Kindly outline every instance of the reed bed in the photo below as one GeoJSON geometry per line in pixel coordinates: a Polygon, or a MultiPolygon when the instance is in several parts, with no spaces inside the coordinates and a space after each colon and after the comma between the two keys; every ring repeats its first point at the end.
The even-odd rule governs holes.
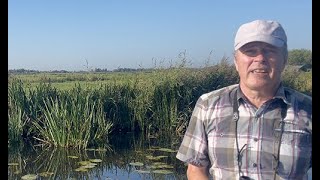
{"type": "MultiPolygon", "coordinates": [[[[73,85],[64,78],[63,82],[70,83],[68,87],[60,89],[54,86],[54,81],[31,82],[26,79],[12,76],[9,80],[8,109],[9,125],[9,142],[19,141],[20,138],[32,140],[36,143],[47,144],[55,146],[84,148],[106,140],[109,136],[124,132],[141,132],[147,136],[156,136],[164,132],[174,133],[179,135],[183,134],[190,118],[194,105],[201,94],[229,85],[238,83],[239,79],[234,66],[224,60],[216,65],[199,69],[194,69],[182,67],[177,68],[157,69],[147,72],[132,73],[102,74],[91,74],[79,75],[88,79],[84,82],[72,81],[73,85]],[[92,84],[94,78],[96,82],[92,84]],[[85,85],[88,81],[92,82],[85,85]]],[[[284,76],[285,84],[300,91],[303,86],[303,92],[312,93],[311,76],[303,74],[293,77],[288,73],[284,76]]],[[[78,79],[72,74],[62,76],[78,79]]],[[[50,79],[59,75],[52,76],[40,74],[50,79]]],[[[35,74],[31,77],[36,79],[35,74]]]]}

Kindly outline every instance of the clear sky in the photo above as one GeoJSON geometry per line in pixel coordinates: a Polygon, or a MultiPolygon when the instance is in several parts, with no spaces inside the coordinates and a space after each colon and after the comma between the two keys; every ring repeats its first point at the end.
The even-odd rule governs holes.
{"type": "Polygon", "coordinates": [[[270,19],[279,21],[286,31],[288,38],[288,49],[312,49],[312,0],[227,0],[82,0],[8,0],[8,69],[17,69],[21,68],[33,70],[66,70],[70,71],[87,70],[87,61],[89,68],[98,68],[112,70],[118,68],[146,68],[174,64],[180,61],[179,54],[185,51],[187,60],[195,67],[204,66],[206,60],[210,57],[210,63],[218,62],[224,55],[232,60],[233,42],[236,31],[241,24],[256,19],[270,19]]]}

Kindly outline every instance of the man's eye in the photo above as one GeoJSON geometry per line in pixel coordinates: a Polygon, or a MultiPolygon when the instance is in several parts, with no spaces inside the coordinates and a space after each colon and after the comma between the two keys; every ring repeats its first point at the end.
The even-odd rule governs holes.
{"type": "Polygon", "coordinates": [[[275,49],[270,49],[272,48],[268,49],[265,49],[264,52],[267,53],[274,53],[272,54],[277,53],[277,50],[275,49]]]}
{"type": "Polygon", "coordinates": [[[247,49],[249,50],[244,50],[246,51],[242,52],[248,56],[254,56],[258,55],[258,50],[254,49],[247,49]]]}

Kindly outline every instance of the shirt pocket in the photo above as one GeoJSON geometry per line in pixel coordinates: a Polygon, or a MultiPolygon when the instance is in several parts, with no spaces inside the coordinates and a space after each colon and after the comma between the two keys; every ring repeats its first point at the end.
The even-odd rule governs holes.
{"type": "MultiPolygon", "coordinates": [[[[312,144],[312,134],[308,131],[294,124],[285,123],[283,133],[281,139],[279,158],[278,174],[283,178],[287,178],[298,177],[306,173],[308,169],[311,162],[312,144]]],[[[280,133],[282,131],[279,129],[275,129],[276,133],[280,133]]],[[[275,146],[279,146],[277,142],[275,142],[275,146]]]]}
{"type": "Polygon", "coordinates": [[[216,123],[209,126],[208,131],[208,152],[210,159],[211,163],[214,168],[233,169],[237,167],[236,150],[234,146],[235,144],[235,123],[232,118],[233,118],[233,114],[229,115],[231,116],[219,117],[221,118],[215,120],[216,123]]]}

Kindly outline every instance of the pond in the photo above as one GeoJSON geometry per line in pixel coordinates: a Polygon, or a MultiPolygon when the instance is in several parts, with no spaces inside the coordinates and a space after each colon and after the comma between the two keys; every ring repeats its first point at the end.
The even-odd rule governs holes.
{"type": "Polygon", "coordinates": [[[28,145],[24,145],[24,147],[20,148],[9,147],[8,162],[8,179],[83,179],[102,180],[143,179],[149,180],[158,179],[170,179],[175,180],[186,179],[186,166],[182,162],[175,158],[175,156],[181,141],[181,137],[161,136],[150,138],[138,137],[131,133],[118,135],[110,139],[108,143],[100,146],[81,150],[64,149],[37,147],[28,145]]]}
{"type": "MultiPolygon", "coordinates": [[[[142,179],[147,180],[168,180],[186,180],[186,168],[185,164],[175,158],[176,152],[181,142],[181,137],[176,137],[168,135],[159,136],[151,138],[146,138],[129,133],[113,136],[109,142],[98,147],[90,148],[83,150],[61,149],[37,147],[26,145],[20,148],[9,147],[8,152],[8,179],[25,179],[29,175],[31,179],[61,179],[65,179],[116,180],[138,180],[142,179]]],[[[312,168],[308,179],[312,180],[312,168]]]]}

